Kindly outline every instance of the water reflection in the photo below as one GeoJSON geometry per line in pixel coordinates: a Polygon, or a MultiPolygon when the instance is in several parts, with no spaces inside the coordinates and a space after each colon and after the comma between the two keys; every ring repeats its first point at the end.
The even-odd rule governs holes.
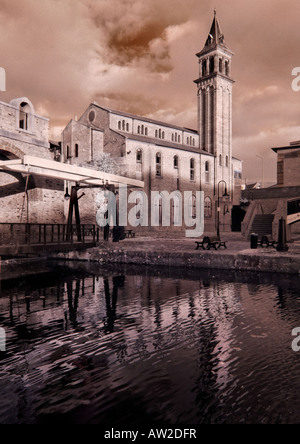
{"type": "Polygon", "coordinates": [[[97,266],[80,264],[72,270],[72,266],[56,265],[52,272],[41,277],[2,283],[0,302],[0,324],[7,332],[7,351],[0,354],[0,423],[102,423],[107,425],[163,423],[168,424],[240,423],[291,423],[299,421],[300,404],[298,375],[300,368],[300,356],[291,351],[291,330],[299,325],[300,303],[298,277],[227,273],[223,275],[215,272],[140,268],[133,267],[101,269],[97,266]]]}

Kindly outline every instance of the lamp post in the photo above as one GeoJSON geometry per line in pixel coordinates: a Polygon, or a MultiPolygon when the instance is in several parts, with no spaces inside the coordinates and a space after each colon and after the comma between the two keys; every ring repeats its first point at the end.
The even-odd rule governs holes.
{"type": "Polygon", "coordinates": [[[68,183],[66,187],[66,192],[64,196],[64,199],[67,201],[69,201],[71,197],[69,193],[69,188],[68,183]]]}
{"type": "Polygon", "coordinates": [[[265,179],[264,175],[265,177],[264,170],[265,170],[264,167],[264,157],[259,155],[255,156],[260,159],[261,159],[262,163],[262,188],[266,187],[265,186],[265,179]]]}
{"type": "Polygon", "coordinates": [[[223,197],[230,197],[228,193],[227,184],[224,180],[221,180],[218,184],[218,198],[217,215],[217,235],[219,238],[220,234],[220,211],[221,213],[220,204],[220,185],[223,184],[225,185],[225,189],[223,195],[223,197]]]}

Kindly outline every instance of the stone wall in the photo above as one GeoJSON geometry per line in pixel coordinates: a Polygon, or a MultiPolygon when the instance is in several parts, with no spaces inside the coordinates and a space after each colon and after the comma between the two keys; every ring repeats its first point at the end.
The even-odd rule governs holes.
{"type": "MultiPolygon", "coordinates": [[[[62,223],[65,221],[64,214],[64,185],[63,181],[50,180],[37,177],[30,176],[28,181],[26,176],[19,174],[2,172],[0,174],[0,203],[1,207],[0,218],[0,223],[62,223]]],[[[36,115],[32,103],[26,98],[13,100],[10,104],[0,102],[0,160],[22,159],[26,155],[43,158],[49,160],[54,160],[50,151],[49,138],[49,119],[36,115]],[[28,118],[27,129],[19,128],[19,105],[26,102],[31,112],[28,118]]]]}
{"type": "Polygon", "coordinates": [[[66,260],[95,262],[101,265],[118,263],[123,264],[174,267],[185,267],[185,269],[205,269],[220,270],[249,271],[257,273],[282,273],[299,275],[300,265],[300,256],[296,254],[292,255],[289,253],[284,254],[275,252],[259,252],[256,250],[247,250],[239,252],[214,252],[208,251],[204,252],[194,251],[177,251],[176,253],[154,248],[146,251],[142,248],[138,249],[133,249],[117,246],[110,249],[102,250],[98,248],[90,249],[86,251],[75,251],[66,253],[54,254],[53,257],[66,260]]]}

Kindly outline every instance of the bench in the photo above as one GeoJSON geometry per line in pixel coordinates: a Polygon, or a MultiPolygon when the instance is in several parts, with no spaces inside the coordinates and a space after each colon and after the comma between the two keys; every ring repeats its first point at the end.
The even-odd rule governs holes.
{"type": "Polygon", "coordinates": [[[135,232],[132,230],[126,230],[125,233],[126,237],[129,238],[135,238],[135,232]]]}
{"type": "Polygon", "coordinates": [[[279,243],[275,241],[270,239],[266,236],[263,236],[259,244],[262,248],[267,248],[271,247],[276,248],[278,244],[279,243]]]}
{"type": "Polygon", "coordinates": [[[207,236],[206,236],[200,241],[196,241],[196,250],[198,250],[201,248],[204,250],[210,250],[213,248],[216,250],[221,248],[222,247],[227,249],[227,241],[221,241],[220,239],[216,238],[211,238],[207,236]]]}
{"type": "Polygon", "coordinates": [[[219,244],[218,249],[222,248],[222,247],[226,249],[227,249],[227,241],[220,241],[219,244]]]}

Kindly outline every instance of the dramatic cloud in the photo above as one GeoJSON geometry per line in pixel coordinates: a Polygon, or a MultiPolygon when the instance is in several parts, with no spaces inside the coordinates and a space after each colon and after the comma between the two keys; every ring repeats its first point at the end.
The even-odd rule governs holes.
{"type": "Polygon", "coordinates": [[[1,100],[8,101],[15,97],[26,96],[30,98],[39,112],[50,117],[52,138],[59,138],[60,132],[72,117],[81,115],[90,102],[96,101],[103,105],[190,127],[197,127],[196,87],[192,82],[199,75],[195,53],[201,50],[205,42],[213,16],[213,9],[217,8],[219,20],[228,45],[235,53],[233,64],[233,75],[235,79],[233,107],[234,154],[244,160],[245,176],[250,180],[260,180],[257,155],[264,155],[267,166],[267,181],[275,178],[276,158],[269,148],[300,139],[300,94],[291,91],[292,69],[300,64],[299,52],[300,40],[299,22],[300,6],[298,0],[213,0],[20,0],[0,0],[0,22],[2,37],[0,44],[1,64],[7,71],[7,92],[2,94],[1,100]]]}

